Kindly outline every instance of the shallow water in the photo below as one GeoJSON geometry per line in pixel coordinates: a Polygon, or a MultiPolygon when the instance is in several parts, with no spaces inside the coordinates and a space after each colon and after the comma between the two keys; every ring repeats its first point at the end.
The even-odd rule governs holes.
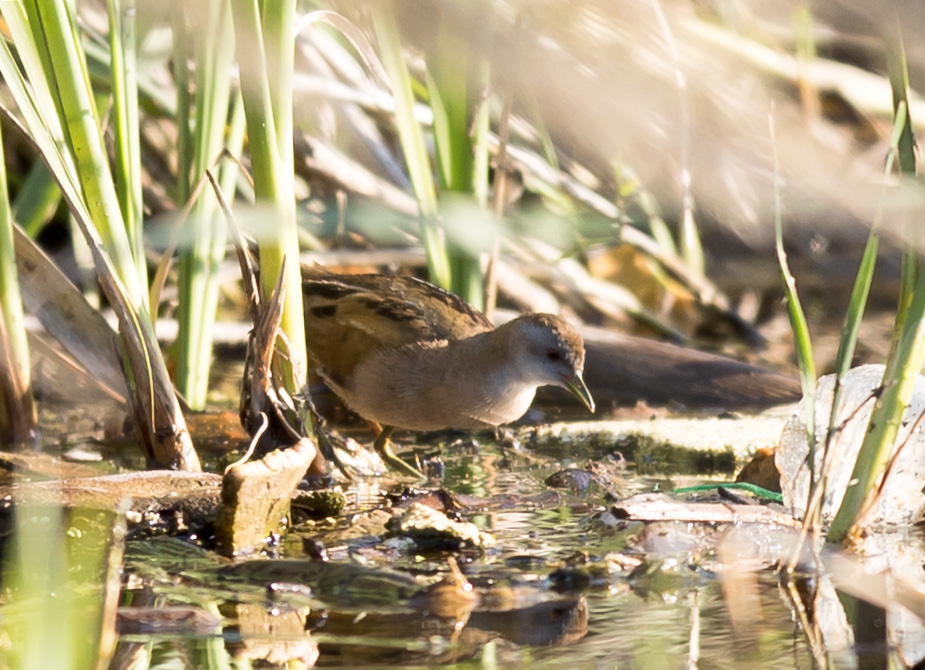
{"type": "MultiPolygon", "coordinates": [[[[414,662],[385,665],[372,658],[352,657],[349,667],[415,667],[441,661],[447,668],[561,668],[566,666],[574,670],[594,670],[624,668],[812,668],[812,659],[802,634],[790,620],[789,611],[774,597],[775,587],[771,580],[762,580],[767,630],[756,644],[743,646],[733,635],[717,583],[709,583],[657,597],[642,598],[634,594],[595,593],[587,595],[588,625],[585,636],[569,644],[530,646],[499,639],[486,642],[468,660],[446,663],[443,644],[430,640],[422,645],[432,647],[433,653],[417,652],[414,662]]],[[[190,659],[209,652],[215,640],[208,638],[178,638],[172,635],[161,638],[154,636],[133,638],[152,642],[152,657],[176,654],[190,659]]],[[[240,641],[238,634],[226,634],[223,644],[234,648],[240,641]]],[[[272,636],[264,639],[265,643],[281,645],[290,640],[272,636]]],[[[323,650],[317,664],[324,666],[330,661],[323,650]]],[[[315,637],[325,640],[323,626],[315,637]]],[[[359,649],[364,640],[357,638],[352,641],[359,649]]],[[[391,655],[387,650],[381,650],[381,656],[391,655]]]]}
{"type": "MultiPolygon", "coordinates": [[[[428,629],[426,618],[402,608],[362,607],[317,604],[306,618],[313,632],[306,638],[321,642],[318,664],[357,667],[409,667],[437,663],[448,667],[561,668],[564,663],[575,670],[609,668],[756,668],[811,667],[811,657],[803,635],[780,596],[774,574],[764,573],[759,581],[763,611],[762,629],[743,642],[734,635],[717,577],[701,567],[665,559],[650,566],[652,574],[614,571],[581,588],[561,588],[564,583],[549,576],[559,566],[602,565],[608,552],[632,551],[633,538],[642,530],[639,523],[619,532],[603,532],[591,522],[600,501],[567,494],[558,505],[541,508],[529,504],[477,513],[468,517],[495,537],[498,545],[483,554],[466,550],[458,556],[463,570],[479,592],[492,593],[502,586],[529,588],[526,608],[552,598],[567,603],[548,612],[524,612],[519,609],[470,615],[454,624],[428,629]],[[358,621],[353,628],[340,621],[344,612],[358,621]]],[[[448,469],[447,487],[529,500],[549,490],[542,482],[548,467],[537,467],[533,457],[530,466],[518,470],[516,456],[509,471],[495,470],[499,452],[491,446],[465,456],[448,469]]],[[[380,554],[381,548],[357,539],[354,556],[367,564],[406,570],[433,581],[435,571],[447,572],[441,555],[380,554]]],[[[179,645],[194,656],[210,643],[207,639],[187,639],[179,645]]],[[[146,579],[148,586],[177,599],[177,585],[165,586],[146,579]]],[[[216,587],[220,610],[240,598],[216,587]]],[[[250,642],[284,644],[280,635],[254,635],[250,642]]],[[[239,632],[226,628],[225,644],[238,647],[239,632]]],[[[286,541],[283,554],[299,554],[298,542],[286,541]]],[[[194,590],[201,598],[210,588],[201,583],[194,590]]],[[[652,481],[633,481],[633,488],[648,488],[652,481]]],[[[176,638],[156,644],[176,648],[176,638]]]]}
{"type": "MultiPolygon", "coordinates": [[[[292,558],[293,571],[267,577],[228,573],[228,561],[197,545],[210,541],[165,538],[162,529],[147,532],[136,526],[126,542],[119,639],[112,667],[188,668],[337,666],[408,668],[438,664],[451,668],[540,668],[582,670],[629,668],[817,668],[807,637],[771,569],[759,571],[756,583],[761,612],[753,629],[734,631],[721,582],[713,570],[717,563],[713,529],[682,524],[603,523],[599,517],[614,501],[634,493],[673,488],[669,477],[640,477],[599,452],[581,454],[575,449],[556,455],[496,444],[492,435],[481,435],[451,446],[439,441],[417,447],[426,452],[439,452],[445,463],[445,478],[422,489],[443,488],[459,496],[465,507],[459,516],[492,535],[497,544],[484,550],[420,551],[397,539],[385,539],[381,526],[362,526],[382,504],[399,505],[403,496],[382,494],[394,481],[371,479],[346,487],[347,512],[336,519],[304,521],[276,546],[262,565],[280,565],[292,558]],[[408,595],[448,576],[451,555],[483,601],[473,608],[453,601],[440,616],[408,595]],[[305,557],[305,538],[324,541],[333,566],[366,567],[371,575],[397,575],[398,582],[372,582],[370,587],[353,575],[305,576],[319,566],[305,557]],[[552,489],[544,480],[562,467],[584,467],[591,455],[604,475],[587,489],[552,489]],[[352,589],[332,597],[331,582],[352,589]],[[141,616],[142,626],[132,627],[132,616],[141,616]]],[[[101,469],[113,469],[115,447],[83,441],[86,436],[102,437],[101,423],[69,419],[82,433],[63,427],[46,435],[67,435],[56,446],[60,452],[79,446],[84,457],[96,450],[104,457],[101,469]]],[[[882,667],[888,656],[881,645],[860,661],[854,653],[831,649],[820,659],[830,667],[882,667]]],[[[65,523],[69,538],[93,536],[85,519],[76,525],[73,513],[65,523]]],[[[6,585],[0,615],[15,617],[6,585]]],[[[210,456],[213,463],[235,458],[218,450],[210,456]]],[[[128,453],[128,463],[134,466],[138,455],[128,453]]]]}

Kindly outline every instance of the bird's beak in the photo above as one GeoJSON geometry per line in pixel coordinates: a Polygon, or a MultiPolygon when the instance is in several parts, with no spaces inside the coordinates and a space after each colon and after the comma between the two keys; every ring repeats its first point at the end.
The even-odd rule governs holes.
{"type": "Polygon", "coordinates": [[[595,410],[595,403],[581,375],[577,373],[570,377],[563,375],[562,380],[564,386],[588,408],[592,414],[595,410]]]}

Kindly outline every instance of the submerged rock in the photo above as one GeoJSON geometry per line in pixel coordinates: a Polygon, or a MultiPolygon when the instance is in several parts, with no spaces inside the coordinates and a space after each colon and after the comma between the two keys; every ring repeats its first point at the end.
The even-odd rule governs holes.
{"type": "Polygon", "coordinates": [[[443,513],[419,503],[413,503],[405,512],[392,518],[386,526],[396,535],[411,538],[419,548],[427,550],[453,550],[463,547],[487,548],[495,544],[494,538],[470,522],[457,522],[450,519],[443,513]]]}
{"type": "MultiPolygon", "coordinates": [[[[831,521],[840,505],[850,481],[857,455],[866,433],[870,416],[877,398],[884,370],[884,365],[865,365],[849,371],[843,380],[842,393],[834,424],[837,428],[829,446],[833,456],[822,506],[822,518],[825,523],[831,521]]],[[[896,438],[896,445],[903,445],[885,485],[882,496],[866,518],[866,525],[911,524],[919,518],[925,500],[922,491],[925,480],[925,436],[922,432],[923,425],[918,419],[925,411],[925,377],[919,376],[916,381],[910,403],[906,410],[896,438]]],[[[781,476],[781,486],[784,503],[798,518],[804,514],[809,493],[810,475],[804,404],[801,403],[796,412],[786,424],[775,457],[781,476]]],[[[831,412],[835,375],[829,375],[820,379],[817,385],[815,407],[815,431],[816,443],[814,472],[819,473],[823,460],[826,432],[831,412]]]]}

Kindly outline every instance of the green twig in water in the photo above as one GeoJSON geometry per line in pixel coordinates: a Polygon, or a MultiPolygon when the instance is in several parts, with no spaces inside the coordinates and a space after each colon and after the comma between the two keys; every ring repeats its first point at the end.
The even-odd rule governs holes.
{"type": "Polygon", "coordinates": [[[763,499],[773,502],[782,503],[783,499],[782,495],[759,486],[743,482],[735,482],[731,483],[721,483],[700,485],[684,487],[674,489],[673,493],[679,494],[718,490],[719,488],[730,489],[745,490],[763,499]]]}

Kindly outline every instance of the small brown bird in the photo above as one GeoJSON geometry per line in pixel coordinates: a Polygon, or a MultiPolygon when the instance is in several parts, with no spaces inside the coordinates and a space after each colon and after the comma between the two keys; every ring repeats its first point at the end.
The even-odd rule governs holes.
{"type": "Polygon", "coordinates": [[[361,417],[384,426],[374,446],[387,464],[406,473],[420,476],[418,472],[390,453],[388,439],[395,427],[423,431],[447,428],[472,429],[493,427],[519,419],[528,409],[539,386],[560,386],[570,391],[593,412],[595,404],[582,378],[585,355],[581,337],[566,321],[552,314],[527,314],[495,328],[486,317],[460,298],[431,284],[411,277],[375,275],[336,275],[315,267],[303,267],[303,294],[309,355],[328,384],[361,417]]]}

